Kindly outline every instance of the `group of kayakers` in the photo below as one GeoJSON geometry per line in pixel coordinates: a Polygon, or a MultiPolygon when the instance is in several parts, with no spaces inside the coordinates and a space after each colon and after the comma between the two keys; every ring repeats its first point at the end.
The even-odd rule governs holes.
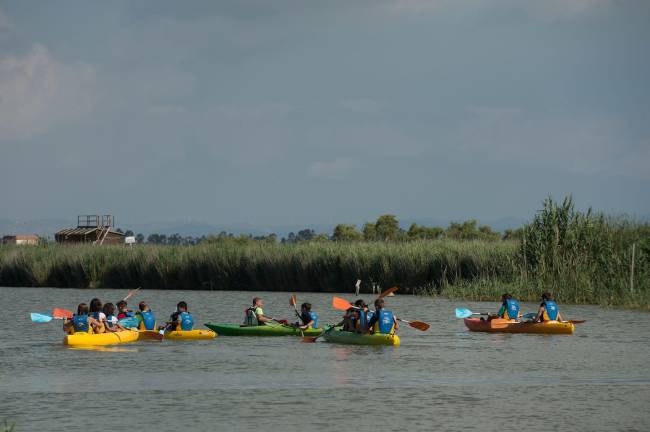
{"type": "Polygon", "coordinates": [[[117,306],[112,303],[103,304],[99,298],[93,298],[89,304],[83,303],[78,305],[76,314],[70,319],[64,319],[64,330],[69,333],[80,332],[85,332],[98,334],[123,331],[127,329],[120,322],[125,319],[132,318],[136,320],[134,326],[141,330],[192,330],[194,325],[193,316],[189,313],[187,304],[184,300],[178,303],[176,309],[164,326],[157,327],[155,314],[143,300],[138,305],[138,311],[134,312],[129,309],[126,300],[117,301],[117,306]]]}
{"type": "MultiPolygon", "coordinates": [[[[562,319],[557,303],[555,302],[551,293],[546,292],[541,295],[541,301],[536,315],[532,320],[533,322],[556,321],[562,321],[562,319]]],[[[490,314],[488,315],[488,319],[499,318],[510,320],[520,320],[523,316],[520,311],[519,302],[508,293],[504,293],[501,298],[502,303],[500,308],[496,315],[490,314]]]]}

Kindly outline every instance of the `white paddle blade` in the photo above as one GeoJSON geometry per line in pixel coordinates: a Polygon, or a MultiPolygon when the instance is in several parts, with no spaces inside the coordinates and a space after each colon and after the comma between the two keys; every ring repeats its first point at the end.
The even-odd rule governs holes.
{"type": "Polygon", "coordinates": [[[471,317],[473,314],[471,310],[464,308],[456,308],[455,311],[456,318],[462,319],[471,317]]]}

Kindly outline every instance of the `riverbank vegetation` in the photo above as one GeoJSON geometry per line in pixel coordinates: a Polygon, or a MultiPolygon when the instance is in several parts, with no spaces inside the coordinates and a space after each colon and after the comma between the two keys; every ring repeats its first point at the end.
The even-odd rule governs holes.
{"type": "Polygon", "coordinates": [[[197,245],[138,245],[134,247],[48,244],[29,247],[0,247],[0,286],[96,287],[162,289],[309,291],[333,292],[351,290],[357,278],[363,281],[362,289],[368,293],[375,286],[382,288],[398,285],[403,293],[413,292],[476,300],[494,300],[507,290],[522,300],[536,301],[541,291],[553,291],[561,302],[606,304],[645,307],[650,306],[650,226],[591,212],[577,212],[568,197],[562,204],[549,199],[530,223],[522,228],[501,234],[473,222],[453,224],[446,229],[413,225],[407,230],[401,230],[395,216],[386,215],[358,230],[352,225],[338,225],[331,236],[312,234],[308,240],[279,242],[274,238],[255,239],[225,235],[211,236],[197,245]]]}

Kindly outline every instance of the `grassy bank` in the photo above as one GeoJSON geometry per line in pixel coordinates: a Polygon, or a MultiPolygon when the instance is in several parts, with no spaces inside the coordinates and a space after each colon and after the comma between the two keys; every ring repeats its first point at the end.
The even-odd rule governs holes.
{"type": "Polygon", "coordinates": [[[31,247],[0,247],[0,286],[92,287],[167,289],[302,291],[332,292],[350,290],[357,278],[364,280],[362,290],[369,293],[375,283],[382,288],[399,285],[401,293],[419,292],[466,299],[495,300],[506,290],[522,300],[536,301],[542,291],[552,291],[561,302],[619,305],[646,308],[650,307],[650,225],[593,213],[575,211],[571,198],[560,204],[548,199],[531,223],[507,236],[510,240],[465,240],[447,238],[432,240],[392,241],[308,241],[290,244],[280,244],[274,241],[243,241],[225,238],[192,246],[174,246],[138,245],[134,247],[48,244],[31,247]]]}

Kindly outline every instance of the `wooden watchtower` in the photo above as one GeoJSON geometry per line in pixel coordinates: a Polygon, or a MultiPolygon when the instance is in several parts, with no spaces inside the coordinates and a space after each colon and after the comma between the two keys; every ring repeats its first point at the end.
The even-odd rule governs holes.
{"type": "Polygon", "coordinates": [[[89,243],[98,245],[111,244],[124,244],[125,239],[125,235],[113,229],[115,220],[113,215],[78,215],[77,228],[68,228],[60,230],[55,233],[55,240],[59,243],[89,243]]]}

